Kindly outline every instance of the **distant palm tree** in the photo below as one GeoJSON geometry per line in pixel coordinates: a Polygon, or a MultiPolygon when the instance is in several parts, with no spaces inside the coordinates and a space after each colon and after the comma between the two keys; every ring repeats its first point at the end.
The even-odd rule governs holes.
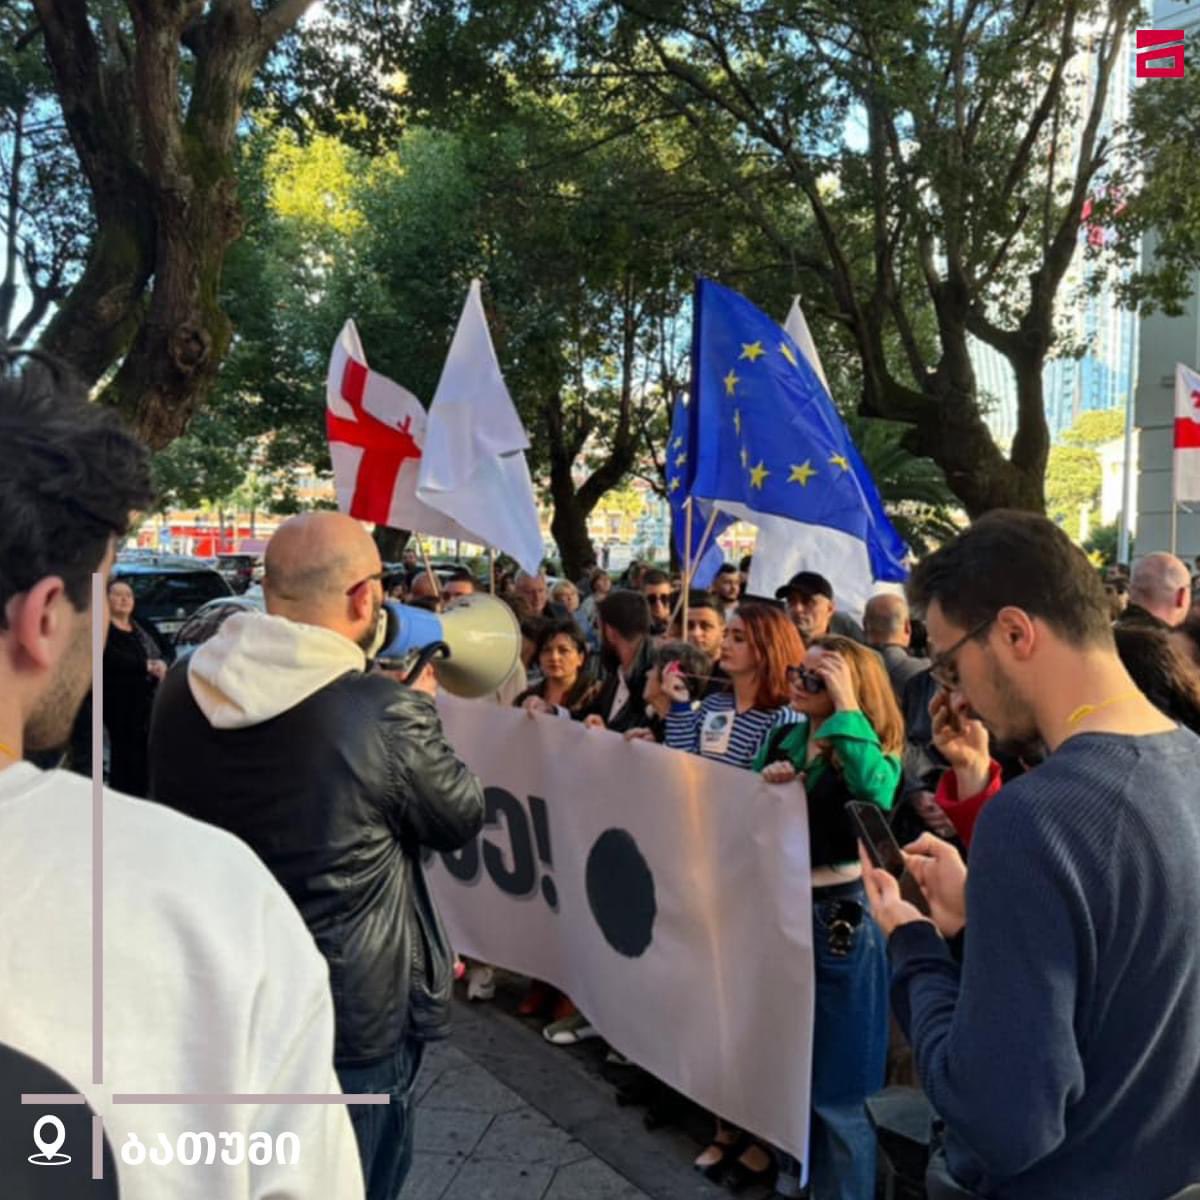
{"type": "Polygon", "coordinates": [[[957,499],[946,483],[943,472],[930,458],[914,456],[900,444],[907,427],[898,423],[843,414],[849,431],[879,490],[887,512],[897,530],[917,557],[923,556],[958,533],[965,521],[957,499]]]}

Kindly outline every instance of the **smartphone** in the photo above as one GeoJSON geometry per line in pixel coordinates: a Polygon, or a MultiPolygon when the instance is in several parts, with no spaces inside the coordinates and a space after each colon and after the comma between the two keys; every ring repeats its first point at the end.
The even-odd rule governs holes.
{"type": "Polygon", "coordinates": [[[908,871],[903,854],[882,811],[875,805],[851,800],[845,807],[855,826],[873,864],[888,871],[899,883],[902,897],[925,915],[929,915],[929,906],[917,882],[908,871]]]}
{"type": "Polygon", "coordinates": [[[881,810],[873,804],[853,801],[846,804],[846,809],[855,825],[873,864],[886,870],[899,880],[906,871],[906,867],[902,852],[881,810]]]}

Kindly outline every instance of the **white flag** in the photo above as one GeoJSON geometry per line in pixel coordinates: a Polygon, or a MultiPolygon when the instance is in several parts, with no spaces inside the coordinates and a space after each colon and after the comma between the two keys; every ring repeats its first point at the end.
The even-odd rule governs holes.
{"type": "Polygon", "coordinates": [[[501,374],[483,311],[479,280],[473,280],[429,413],[417,485],[417,496],[470,532],[462,537],[506,551],[528,572],[538,571],[543,555],[543,544],[532,485],[524,453],[530,445],[501,374]]]}
{"type": "Polygon", "coordinates": [[[799,296],[795,296],[784,327],[786,331],[801,351],[831,397],[831,391],[821,361],[800,304],[799,296]]]}
{"type": "Polygon", "coordinates": [[[1181,364],[1176,365],[1175,396],[1174,455],[1173,460],[1174,500],[1186,502],[1200,500],[1200,374],[1181,364]]]}

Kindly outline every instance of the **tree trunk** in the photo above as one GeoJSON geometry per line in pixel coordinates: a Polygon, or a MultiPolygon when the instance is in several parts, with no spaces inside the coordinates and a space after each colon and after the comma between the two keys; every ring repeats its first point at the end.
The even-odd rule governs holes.
{"type": "MultiPolygon", "coordinates": [[[[1030,436],[1028,447],[1014,442],[1011,459],[997,446],[977,406],[974,386],[966,392],[951,388],[934,396],[934,401],[907,433],[902,444],[910,453],[931,458],[943,470],[948,485],[962,503],[970,519],[996,508],[1009,508],[1044,513],[1043,481],[1049,444],[1039,445],[1040,439],[1030,436]]],[[[1019,377],[1019,392],[1037,391],[1040,404],[1041,380],[1040,367],[1032,375],[1026,370],[1019,377]]],[[[1026,422],[1026,431],[1030,432],[1034,423],[1026,422]]]]}
{"type": "Polygon", "coordinates": [[[68,361],[89,385],[98,382],[125,356],[102,398],[121,409],[152,448],[160,449],[182,433],[215,378],[232,336],[232,327],[220,304],[221,269],[228,247],[241,233],[232,150],[244,103],[259,67],[278,41],[300,18],[313,0],[278,0],[263,13],[247,0],[164,4],[157,0],[126,0],[135,46],[116,17],[89,9],[84,0],[34,0],[52,74],[72,141],[92,193],[97,229],[85,271],[42,336],[42,348],[68,361]],[[183,45],[191,52],[186,82],[181,81],[183,45]]]}
{"type": "Polygon", "coordinates": [[[556,478],[552,471],[550,491],[554,506],[551,531],[560,552],[563,576],[572,580],[580,578],[589,564],[598,560],[587,527],[587,519],[593,506],[585,509],[567,472],[565,487],[561,474],[556,478]]]}

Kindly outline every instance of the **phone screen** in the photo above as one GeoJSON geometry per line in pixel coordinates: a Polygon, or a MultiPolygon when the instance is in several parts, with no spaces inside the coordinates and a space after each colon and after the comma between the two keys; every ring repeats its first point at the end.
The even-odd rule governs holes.
{"type": "Polygon", "coordinates": [[[902,897],[924,914],[929,915],[929,904],[916,881],[908,871],[901,849],[892,832],[884,815],[875,805],[855,801],[846,803],[846,809],[854,823],[872,861],[876,866],[885,869],[898,880],[902,897]]]}
{"type": "Polygon", "coordinates": [[[858,802],[849,802],[846,806],[873,863],[886,870],[899,880],[906,870],[901,850],[883,814],[875,805],[858,802]]]}

